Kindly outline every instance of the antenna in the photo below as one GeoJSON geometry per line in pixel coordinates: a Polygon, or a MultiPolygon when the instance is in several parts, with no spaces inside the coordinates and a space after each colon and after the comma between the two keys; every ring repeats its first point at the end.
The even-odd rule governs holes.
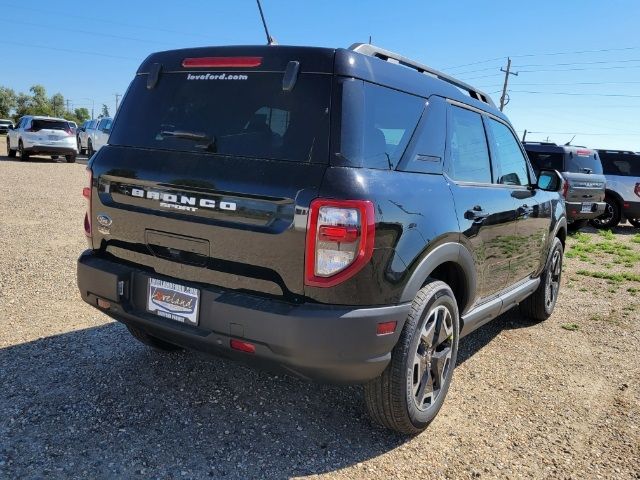
{"type": "Polygon", "coordinates": [[[270,45],[276,45],[277,43],[273,37],[271,37],[270,33],[269,33],[267,25],[263,12],[260,0],[256,0],[258,5],[259,11],[264,28],[267,39],[267,44],[270,45]]]}
{"type": "Polygon", "coordinates": [[[576,135],[575,135],[564,145],[566,146],[570,146],[573,140],[575,139],[576,135]]]}

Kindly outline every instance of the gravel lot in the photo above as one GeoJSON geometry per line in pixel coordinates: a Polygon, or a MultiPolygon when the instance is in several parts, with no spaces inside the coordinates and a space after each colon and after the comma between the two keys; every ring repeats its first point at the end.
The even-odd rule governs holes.
{"type": "MultiPolygon", "coordinates": [[[[528,323],[514,310],[462,340],[459,363],[446,404],[428,431],[414,438],[402,438],[371,424],[363,412],[361,388],[324,386],[257,371],[226,361],[190,353],[164,354],[151,351],[135,341],[124,327],[82,303],[75,282],[75,259],[86,246],[82,230],[84,165],[37,161],[24,163],[1,157],[0,162],[0,354],[0,478],[113,477],[194,478],[287,478],[291,477],[366,478],[640,478],[640,283],[634,280],[614,281],[577,274],[581,270],[625,271],[640,274],[640,262],[629,265],[610,263],[606,253],[594,255],[595,261],[567,258],[562,292],[555,315],[543,324],[528,323]]],[[[637,232],[627,225],[617,228],[615,239],[640,254],[637,232]]],[[[592,231],[580,236],[582,242],[595,242],[602,236],[592,231]]],[[[7,151],[1,137],[0,152],[7,151]]]]}

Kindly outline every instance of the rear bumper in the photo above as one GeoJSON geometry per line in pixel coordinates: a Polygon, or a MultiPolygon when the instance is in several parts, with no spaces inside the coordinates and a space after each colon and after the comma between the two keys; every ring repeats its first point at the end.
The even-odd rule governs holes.
{"type": "Polygon", "coordinates": [[[77,267],[77,281],[83,300],[97,308],[98,297],[110,301],[111,307],[100,310],[118,321],[143,328],[156,337],[184,347],[232,358],[270,369],[283,369],[300,377],[322,381],[342,383],[361,383],[379,376],[390,361],[391,350],[397,342],[411,304],[369,308],[308,304],[294,305],[289,303],[182,281],[164,277],[111,260],[100,258],[88,250],[79,257],[77,267]],[[148,281],[152,276],[200,289],[200,305],[199,322],[197,327],[166,319],[146,311],[148,281]],[[230,349],[230,339],[240,339],[256,345],[255,355],[230,349]],[[376,336],[377,323],[397,320],[397,328],[393,334],[376,336]],[[123,281],[120,293],[118,283],[123,281]]]}
{"type": "Polygon", "coordinates": [[[638,219],[640,218],[640,202],[623,202],[622,207],[622,213],[625,218],[638,219]]]}
{"type": "Polygon", "coordinates": [[[605,210],[606,206],[606,202],[583,202],[586,203],[591,203],[591,208],[589,212],[582,212],[582,202],[565,202],[567,218],[570,222],[578,220],[591,219],[598,217],[603,214],[605,210]]]}
{"type": "Polygon", "coordinates": [[[77,155],[77,148],[74,146],[53,146],[39,145],[35,145],[29,148],[25,148],[25,151],[30,154],[37,155],[77,155]]]}

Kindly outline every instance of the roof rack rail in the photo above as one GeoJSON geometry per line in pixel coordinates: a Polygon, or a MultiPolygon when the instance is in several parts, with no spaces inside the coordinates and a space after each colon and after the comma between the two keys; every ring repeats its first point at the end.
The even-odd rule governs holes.
{"type": "Polygon", "coordinates": [[[398,54],[370,44],[360,43],[355,43],[348,48],[351,50],[366,55],[375,57],[379,59],[404,66],[434,77],[444,81],[468,93],[470,97],[495,107],[494,103],[490,96],[483,92],[465,83],[439,71],[398,54]]]}
{"type": "Polygon", "coordinates": [[[557,144],[553,142],[535,141],[524,141],[523,144],[536,145],[554,146],[558,146],[557,144]]]}
{"type": "Polygon", "coordinates": [[[637,155],[639,153],[637,152],[636,152],[625,150],[602,149],[597,149],[600,151],[602,151],[606,153],[625,154],[633,155],[637,155]]]}

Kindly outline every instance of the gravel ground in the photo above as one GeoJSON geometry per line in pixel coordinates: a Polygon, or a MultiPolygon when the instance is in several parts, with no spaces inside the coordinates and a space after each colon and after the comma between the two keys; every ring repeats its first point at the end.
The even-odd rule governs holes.
{"type": "MultiPolygon", "coordinates": [[[[606,280],[577,275],[578,269],[598,267],[575,258],[567,259],[562,293],[554,316],[542,324],[528,323],[514,310],[463,339],[452,388],[441,413],[426,432],[414,438],[401,437],[372,425],[364,413],[361,388],[317,385],[253,370],[231,362],[187,352],[167,354],[151,351],[135,341],[123,327],[81,302],[75,283],[75,260],[86,244],[82,233],[84,166],[43,160],[26,163],[0,158],[0,350],[0,478],[120,477],[187,478],[281,478],[314,476],[345,479],[358,478],[640,478],[640,392],[639,341],[640,283],[629,280],[609,285],[606,280]],[[566,330],[567,323],[575,323],[577,330],[566,330]]],[[[618,227],[615,239],[640,252],[630,226],[618,227]]],[[[0,152],[5,152],[4,139],[0,139],[0,152]]],[[[639,274],[638,263],[628,269],[639,274]]]]}

